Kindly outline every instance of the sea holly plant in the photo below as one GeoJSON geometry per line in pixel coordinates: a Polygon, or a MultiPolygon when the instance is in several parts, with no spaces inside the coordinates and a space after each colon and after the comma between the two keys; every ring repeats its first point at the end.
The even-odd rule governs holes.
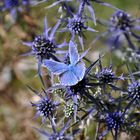
{"type": "Polygon", "coordinates": [[[104,21],[104,23],[103,24],[108,27],[108,28],[107,32],[102,34],[103,35],[107,35],[108,41],[109,46],[112,48],[117,49],[119,47],[123,46],[122,44],[124,41],[125,40],[130,48],[137,51],[138,47],[134,45],[137,44],[133,42],[138,42],[139,42],[140,38],[139,34],[138,33],[140,29],[139,22],[140,22],[139,18],[135,18],[133,17],[128,13],[122,10],[117,10],[112,16],[109,21],[104,21]],[[133,38],[133,41],[132,40],[133,38]]]}
{"type": "MultiPolygon", "coordinates": [[[[116,83],[126,83],[128,77],[123,75],[117,76],[115,72],[112,71],[112,66],[108,67],[102,67],[101,61],[105,57],[100,57],[93,63],[85,57],[91,48],[88,49],[80,55],[77,45],[75,42],[75,34],[82,38],[83,30],[95,31],[95,30],[86,26],[85,23],[88,18],[84,19],[84,5],[87,5],[91,13],[92,6],[89,1],[82,1],[82,5],[78,9],[78,13],[74,13],[69,10],[70,14],[67,20],[61,18],[58,21],[54,28],[48,29],[45,21],[45,30],[42,36],[37,36],[33,42],[29,43],[24,43],[32,47],[32,52],[40,61],[42,66],[46,68],[55,76],[57,83],[52,83],[52,86],[44,91],[46,94],[50,94],[50,98],[46,97],[42,97],[38,103],[31,103],[36,108],[37,112],[37,116],[42,116],[43,120],[49,118],[50,123],[52,127],[52,133],[49,133],[43,130],[36,128],[35,129],[45,136],[50,140],[64,140],[75,139],[79,135],[75,135],[82,132],[77,125],[81,126],[80,125],[82,121],[86,121],[90,115],[99,123],[106,127],[99,134],[99,130],[103,127],[99,127],[97,132],[97,139],[101,139],[109,133],[111,133],[114,140],[118,140],[121,132],[131,133],[133,128],[139,128],[139,121],[138,117],[134,118],[135,111],[131,110],[135,107],[135,103],[139,98],[139,82],[133,82],[130,84],[128,84],[128,88],[125,88],[116,83]],[[63,57],[63,58],[57,55],[56,56],[57,50],[63,49],[63,47],[58,47],[54,41],[55,33],[60,25],[62,24],[63,20],[67,22],[64,29],[70,31],[72,35],[68,42],[68,49],[63,57]],[[64,126],[62,130],[57,128],[57,123],[59,120],[59,115],[63,116],[60,122],[64,126]],[[59,104],[63,104],[64,108],[62,112],[58,109],[62,108],[54,101],[59,101],[59,104]],[[52,117],[55,110],[56,110],[56,116],[55,120],[50,118],[52,117]],[[94,71],[97,67],[96,64],[99,63],[99,71],[94,71]],[[74,133],[76,127],[78,133],[74,133]],[[86,63],[90,63],[89,67],[86,63]],[[125,101],[126,98],[130,100],[125,101]],[[70,130],[74,130],[71,133],[70,130]],[[47,42],[49,39],[49,43],[47,42]],[[122,95],[126,95],[125,97],[122,95]]],[[[118,36],[123,35],[125,36],[129,46],[132,48],[132,41],[127,38],[127,37],[132,35],[131,29],[135,27],[133,24],[133,20],[124,12],[120,10],[115,13],[111,19],[108,34],[114,33],[115,36],[116,32],[118,36]]],[[[62,0],[57,2],[53,5],[63,4],[62,0]]],[[[92,11],[93,22],[95,23],[95,18],[93,15],[93,9],[92,11]]],[[[82,46],[84,46],[83,42],[80,38],[79,40],[82,46]]],[[[112,6],[107,4],[99,2],[102,4],[110,7],[112,6]]],[[[69,6],[67,1],[63,1],[69,6]]],[[[139,39],[136,34],[135,39],[139,39]]],[[[63,32],[57,32],[63,35],[63,32]]],[[[62,10],[60,13],[64,12],[62,10]]],[[[137,108],[139,110],[137,105],[136,109],[137,108]]]]}
{"type": "Polygon", "coordinates": [[[31,102],[32,106],[36,108],[36,113],[34,117],[34,118],[41,117],[42,119],[42,121],[43,125],[46,121],[46,119],[48,119],[54,124],[55,113],[56,107],[60,105],[60,103],[52,101],[48,96],[48,95],[44,89],[42,90],[44,91],[42,91],[44,95],[43,95],[37,91],[32,88],[28,86],[31,91],[37,95],[40,99],[37,103],[35,103],[31,102]]]}
{"type": "Polygon", "coordinates": [[[41,80],[43,83],[42,79],[41,74],[42,76],[41,71],[41,66],[44,59],[48,59],[52,58],[53,60],[60,61],[56,56],[56,54],[62,54],[66,52],[62,50],[57,50],[61,48],[62,48],[68,44],[65,41],[61,44],[56,44],[54,34],[55,36],[55,33],[60,24],[60,20],[58,20],[58,21],[54,27],[52,28],[48,28],[48,25],[47,20],[45,17],[44,24],[44,31],[41,35],[37,35],[32,42],[23,42],[23,45],[25,45],[32,49],[31,50],[29,53],[25,54],[26,55],[32,55],[36,57],[38,62],[38,73],[41,80]]]}
{"type": "Polygon", "coordinates": [[[79,13],[75,15],[72,15],[72,17],[70,17],[67,19],[61,19],[63,20],[67,23],[66,27],[61,30],[61,32],[68,31],[70,31],[71,35],[71,40],[75,41],[74,40],[76,35],[78,36],[79,41],[83,51],[84,49],[84,45],[83,43],[84,31],[98,32],[92,28],[87,26],[86,24],[87,20],[87,17],[81,17],[83,16],[79,13]]]}
{"type": "MultiPolygon", "coordinates": [[[[45,17],[44,24],[44,31],[41,35],[37,35],[32,42],[23,42],[23,44],[31,48],[31,52],[26,55],[33,55],[38,59],[38,63],[43,63],[41,62],[45,59],[49,59],[51,58],[55,60],[59,61],[55,55],[55,54],[60,53],[61,53],[61,52],[59,49],[57,52],[57,48],[61,48],[67,45],[66,42],[62,42],[64,43],[57,45],[59,44],[56,44],[55,40],[55,36],[54,36],[56,31],[60,24],[60,20],[58,20],[58,21],[54,27],[52,28],[48,28],[48,25],[47,20],[45,17]]],[[[63,50],[62,52],[63,53],[63,50]]]]}
{"type": "MultiPolygon", "coordinates": [[[[35,56],[38,67],[38,73],[41,79],[43,86],[41,92],[28,86],[30,90],[34,92],[39,98],[38,102],[32,101],[31,105],[35,110],[35,114],[34,118],[41,118],[41,123],[44,128],[33,128],[43,135],[49,140],[72,140],[76,139],[85,140],[87,139],[92,140],[97,140],[102,139],[111,135],[114,140],[119,140],[122,133],[127,134],[132,140],[131,135],[134,137],[133,131],[140,132],[140,106],[139,102],[140,98],[140,71],[139,67],[140,63],[139,58],[140,51],[139,47],[140,37],[138,33],[140,28],[139,25],[140,19],[131,17],[128,13],[115,7],[115,6],[100,0],[55,0],[51,1],[47,0],[36,1],[32,2],[27,0],[20,1],[16,0],[12,1],[4,0],[0,8],[1,11],[9,10],[11,12],[15,9],[19,9],[19,7],[32,5],[33,9],[41,3],[44,9],[45,14],[49,14],[51,12],[45,12],[47,10],[52,12],[53,8],[58,10],[55,16],[58,16],[56,24],[52,27],[48,27],[48,22],[50,22],[51,18],[44,20],[44,30],[40,35],[36,35],[32,41],[28,42],[23,42],[23,45],[30,47],[30,52],[24,55],[31,55],[35,56]],[[116,10],[114,14],[111,17],[109,21],[105,22],[107,26],[107,31],[103,33],[99,31],[97,38],[93,37],[94,45],[89,47],[89,45],[85,43],[90,41],[85,37],[88,32],[84,33],[86,31],[90,31],[94,34],[95,30],[87,24],[89,21],[97,25],[99,21],[93,6],[98,6],[99,4],[110,7],[116,10]],[[106,37],[111,47],[115,47],[114,52],[110,53],[112,57],[112,61],[111,65],[104,65],[103,62],[106,56],[102,56],[100,51],[98,57],[94,61],[94,54],[90,56],[93,48],[98,48],[94,40],[100,41],[100,36],[106,37]],[[114,64],[114,53],[117,49],[121,50],[122,47],[130,48],[133,52],[135,57],[135,62],[131,61],[130,68],[132,72],[130,73],[125,70],[126,66],[120,62],[119,65],[114,64]],[[41,71],[42,68],[46,70],[51,75],[48,80],[50,80],[51,85],[48,89],[44,85],[46,76],[41,71]],[[88,134],[88,129],[96,128],[97,127],[96,133],[95,131],[93,135],[88,134]],[[76,41],[76,35],[79,38],[80,45],[76,41]],[[72,35],[68,37],[66,33],[68,31],[72,35]],[[90,14],[86,13],[86,6],[90,14]],[[125,47],[125,43],[121,44],[124,40],[127,42],[125,47]],[[60,45],[57,41],[62,43],[60,45]],[[81,44],[82,49],[79,48],[81,44]],[[83,50],[85,46],[86,51],[83,50]],[[81,126],[85,123],[84,127],[81,126]]],[[[125,54],[126,60],[130,58],[125,54]]],[[[98,25],[102,28],[102,23],[98,25]]],[[[123,53],[127,53],[126,48],[123,53]]],[[[100,17],[101,20],[104,17],[100,17]]],[[[95,130],[89,130],[93,132],[95,130]]]]}

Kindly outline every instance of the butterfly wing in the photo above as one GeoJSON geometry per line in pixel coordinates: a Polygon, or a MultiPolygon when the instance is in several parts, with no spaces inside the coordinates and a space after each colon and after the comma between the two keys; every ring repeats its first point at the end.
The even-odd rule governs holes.
{"type": "Polygon", "coordinates": [[[52,60],[44,60],[44,63],[43,63],[45,67],[47,67],[52,73],[57,75],[61,74],[66,71],[68,70],[68,65],[67,65],[63,63],[52,60]]]}
{"type": "Polygon", "coordinates": [[[70,41],[69,44],[69,52],[70,62],[73,66],[74,65],[79,61],[79,56],[77,48],[75,44],[73,43],[75,42],[70,41]]]}
{"type": "Polygon", "coordinates": [[[73,71],[74,75],[76,76],[78,81],[81,81],[83,78],[85,74],[86,68],[84,62],[80,61],[74,66],[73,71]]]}
{"type": "Polygon", "coordinates": [[[69,86],[77,84],[78,82],[82,80],[85,74],[86,68],[85,69],[85,64],[81,61],[79,61],[76,65],[72,66],[69,66],[69,69],[65,72],[60,75],[60,81],[62,85],[69,86]]]}
{"type": "Polygon", "coordinates": [[[79,82],[78,81],[78,80],[74,73],[70,70],[69,70],[65,72],[60,75],[60,79],[61,85],[69,86],[74,85],[79,82]]]}

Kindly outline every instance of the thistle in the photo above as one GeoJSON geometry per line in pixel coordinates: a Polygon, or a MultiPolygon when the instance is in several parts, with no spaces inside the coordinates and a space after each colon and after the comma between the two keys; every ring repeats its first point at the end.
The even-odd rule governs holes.
{"type": "Polygon", "coordinates": [[[116,11],[110,19],[110,21],[107,21],[108,31],[105,33],[103,34],[107,35],[107,34],[109,35],[108,40],[109,45],[112,47],[119,48],[122,44],[123,42],[122,41],[124,37],[126,41],[131,49],[136,50],[137,48],[132,41],[132,38],[136,40],[137,41],[139,41],[140,40],[140,36],[135,33],[136,30],[139,30],[140,26],[138,25],[139,21],[139,19],[135,18],[134,18],[127,13],[123,11],[119,11],[121,10],[117,11],[116,11]]]}
{"type": "Polygon", "coordinates": [[[116,131],[118,131],[121,127],[122,126],[124,121],[123,114],[122,112],[112,112],[114,113],[109,113],[107,114],[105,119],[106,123],[107,126],[109,130],[114,129],[116,131]]]}
{"type": "Polygon", "coordinates": [[[30,87],[29,88],[30,90],[34,92],[38,97],[39,95],[40,100],[38,102],[34,103],[31,102],[32,106],[35,107],[36,111],[36,113],[34,117],[34,118],[41,117],[42,119],[42,123],[46,123],[45,122],[47,118],[51,121],[55,120],[54,119],[55,110],[56,108],[59,104],[58,102],[54,102],[50,99],[49,99],[47,94],[45,90],[43,90],[43,92],[45,96],[41,95],[43,94],[37,93],[39,92],[35,90],[30,87]]]}
{"type": "Polygon", "coordinates": [[[60,24],[60,19],[57,23],[51,30],[51,32],[49,27],[48,29],[47,22],[46,18],[45,17],[44,26],[44,31],[42,35],[36,36],[34,40],[31,42],[23,42],[23,44],[31,48],[31,52],[27,54],[30,55],[35,55],[37,58],[39,63],[43,63],[41,62],[45,59],[49,59],[51,58],[55,60],[59,61],[57,57],[56,58],[55,54],[60,53],[60,54],[65,52],[58,50],[57,49],[57,48],[61,48],[65,46],[66,44],[66,42],[63,43],[59,45],[56,44],[54,38],[55,33],[60,24]],[[50,31],[50,34],[47,33],[50,31]]]}
{"type": "Polygon", "coordinates": [[[130,85],[129,83],[128,89],[129,97],[134,99],[134,97],[137,101],[138,100],[140,99],[140,83],[137,81],[132,82],[130,85]]]}
{"type": "Polygon", "coordinates": [[[62,127],[61,130],[59,132],[56,130],[56,126],[52,125],[53,130],[52,128],[53,132],[52,134],[51,132],[51,134],[43,130],[36,128],[35,129],[43,135],[45,136],[50,140],[72,140],[74,136],[75,135],[79,132],[78,131],[72,135],[71,134],[67,134],[66,136],[65,132],[68,128],[70,124],[71,120],[70,118],[64,125],[63,129],[62,127]]]}
{"type": "Polygon", "coordinates": [[[72,37],[71,38],[72,42],[75,38],[75,36],[78,36],[79,41],[81,45],[83,51],[84,47],[83,41],[84,31],[98,32],[97,31],[86,25],[87,20],[86,16],[84,19],[81,15],[77,14],[75,15],[73,15],[73,17],[66,19],[63,20],[66,22],[66,27],[65,27],[60,31],[63,32],[68,31],[70,32],[72,37]]]}

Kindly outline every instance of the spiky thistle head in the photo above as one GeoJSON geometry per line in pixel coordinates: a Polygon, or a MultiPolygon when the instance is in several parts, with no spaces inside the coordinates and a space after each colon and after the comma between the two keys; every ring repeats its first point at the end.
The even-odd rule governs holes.
{"type": "Polygon", "coordinates": [[[116,130],[120,129],[122,125],[124,122],[124,120],[123,113],[119,111],[115,112],[111,113],[113,112],[109,113],[108,112],[105,118],[106,124],[109,130],[112,129],[116,130]]]}
{"type": "Polygon", "coordinates": [[[134,81],[136,82],[132,82],[128,87],[128,90],[129,96],[133,98],[140,99],[140,82],[138,81],[134,81]]]}
{"type": "Polygon", "coordinates": [[[32,106],[35,107],[36,111],[35,117],[33,118],[42,117],[42,122],[43,124],[48,117],[49,120],[54,118],[54,115],[56,107],[60,104],[57,102],[52,101],[50,98],[49,99],[47,93],[43,88],[43,93],[45,96],[42,95],[42,94],[35,90],[30,87],[29,88],[30,90],[36,94],[39,98],[40,99],[36,102],[35,103],[31,102],[32,106]]]}
{"type": "Polygon", "coordinates": [[[74,17],[69,19],[68,22],[67,27],[70,31],[71,32],[75,34],[82,35],[82,31],[87,28],[85,25],[85,20],[80,16],[74,16],[74,17]]]}
{"type": "Polygon", "coordinates": [[[51,40],[45,38],[43,35],[38,35],[40,36],[36,36],[32,43],[32,50],[33,52],[38,58],[41,57],[41,59],[46,59],[44,58],[49,59],[51,57],[50,54],[51,53],[55,53],[56,51],[55,50],[56,46],[53,41],[49,41],[51,40]]]}
{"type": "Polygon", "coordinates": [[[41,35],[37,35],[32,42],[23,42],[23,45],[25,45],[31,48],[31,52],[29,53],[28,54],[36,56],[38,58],[39,62],[41,62],[45,59],[49,59],[51,58],[57,61],[59,61],[57,57],[56,58],[55,53],[59,53],[60,55],[62,51],[63,54],[63,51],[57,50],[57,48],[61,48],[67,45],[66,41],[61,44],[56,44],[54,39],[55,37],[55,33],[60,24],[60,20],[58,20],[58,21],[54,27],[50,29],[47,24],[47,20],[45,17],[44,24],[44,31],[41,35]]]}
{"type": "Polygon", "coordinates": [[[133,20],[132,20],[130,15],[127,13],[123,11],[117,11],[111,18],[111,20],[110,18],[112,28],[121,30],[122,31],[129,31],[133,26],[133,20]]]}
{"type": "Polygon", "coordinates": [[[111,68],[102,68],[100,72],[97,74],[97,78],[98,80],[101,84],[106,83],[110,83],[114,82],[114,81],[116,78],[115,74],[112,70],[111,68]]]}
{"type": "Polygon", "coordinates": [[[36,108],[37,114],[36,112],[35,118],[41,116],[42,117],[42,121],[44,124],[44,122],[48,117],[49,119],[54,117],[54,112],[56,108],[56,106],[59,104],[57,104],[45,97],[42,97],[39,102],[35,103],[32,103],[32,106],[36,108]]]}

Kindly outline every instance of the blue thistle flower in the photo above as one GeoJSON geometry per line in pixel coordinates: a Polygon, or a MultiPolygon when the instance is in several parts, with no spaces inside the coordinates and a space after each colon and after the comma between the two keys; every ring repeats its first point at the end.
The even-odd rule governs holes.
{"type": "Polygon", "coordinates": [[[138,100],[140,99],[140,82],[136,81],[132,82],[128,87],[128,89],[129,97],[134,99],[134,97],[137,101],[138,100]]]}
{"type": "Polygon", "coordinates": [[[107,67],[103,68],[100,60],[99,66],[100,70],[96,75],[95,73],[95,77],[97,80],[99,85],[109,84],[109,85],[113,86],[112,83],[117,80],[124,80],[124,79],[123,75],[122,75],[118,77],[116,75],[114,71],[113,73],[112,66],[111,64],[110,67],[106,68],[107,67]]]}
{"type": "Polygon", "coordinates": [[[63,43],[59,45],[56,44],[54,40],[55,37],[54,36],[55,33],[60,24],[60,20],[58,20],[57,24],[50,30],[52,31],[49,30],[51,29],[47,27],[47,21],[45,17],[45,20],[44,31],[42,35],[39,35],[35,37],[35,39],[31,42],[23,42],[23,44],[31,48],[32,49],[30,53],[27,54],[30,55],[35,55],[38,59],[40,63],[41,61],[41,64],[44,59],[49,59],[51,58],[55,60],[59,61],[55,55],[57,53],[64,53],[64,51],[58,50],[55,49],[60,48],[61,48],[65,46],[66,44],[66,42],[63,43]],[[50,33],[49,35],[48,33],[50,31],[50,33]]]}
{"type": "Polygon", "coordinates": [[[67,52],[62,50],[57,50],[59,47],[59,49],[67,45],[66,41],[65,43],[64,41],[63,43],[58,45],[57,43],[56,45],[54,38],[55,38],[54,36],[56,31],[60,24],[60,20],[58,20],[57,24],[50,30],[50,28],[48,28],[47,24],[47,20],[45,17],[44,23],[45,21],[44,26],[44,31],[42,35],[40,35],[36,36],[34,40],[31,42],[23,42],[23,45],[25,45],[31,48],[31,52],[30,52],[26,54],[23,55],[33,55],[37,58],[38,62],[38,74],[40,79],[44,86],[44,84],[41,74],[42,76],[41,70],[41,66],[44,59],[48,59],[52,58],[53,60],[60,61],[55,55],[56,54],[62,54],[67,52]],[[50,31],[50,35],[49,32],[50,31]]]}
{"type": "Polygon", "coordinates": [[[90,27],[86,26],[87,19],[86,17],[84,18],[78,14],[77,15],[73,15],[73,16],[72,18],[64,19],[64,22],[65,20],[67,24],[66,27],[61,30],[61,32],[67,31],[71,31],[70,32],[72,36],[72,39],[70,39],[74,41],[75,36],[78,35],[78,38],[81,45],[82,49],[84,49],[83,40],[83,34],[84,36],[83,32],[86,31],[98,32],[90,27]]]}
{"type": "Polygon", "coordinates": [[[53,133],[51,134],[43,130],[36,128],[35,129],[42,134],[48,138],[48,140],[72,140],[74,135],[75,135],[80,131],[75,131],[75,133],[71,135],[72,134],[67,134],[66,136],[65,132],[68,128],[70,125],[71,119],[69,119],[64,125],[64,126],[58,133],[56,130],[56,126],[52,125],[52,127],[53,133]]]}
{"type": "Polygon", "coordinates": [[[108,134],[109,131],[112,131],[112,135],[114,136],[114,140],[117,140],[118,134],[120,130],[121,130],[124,125],[125,121],[124,117],[124,113],[120,111],[116,111],[114,112],[110,112],[106,113],[105,120],[105,124],[106,122],[107,129],[104,131],[103,132],[99,137],[99,139],[101,139],[107,134],[108,134]],[[113,131],[114,129],[114,135],[113,133],[112,129],[113,131]]]}
{"type": "Polygon", "coordinates": [[[56,53],[55,48],[56,50],[56,44],[55,46],[54,42],[50,41],[50,40],[45,38],[45,36],[41,35],[38,36],[37,35],[32,43],[32,49],[33,53],[37,56],[38,59],[39,57],[43,60],[44,59],[49,59],[51,57],[51,53],[56,53]]]}
{"type": "Polygon", "coordinates": [[[105,84],[109,83],[113,83],[116,78],[115,74],[112,70],[111,68],[102,68],[100,72],[97,74],[97,78],[99,82],[100,83],[104,83],[102,84],[107,83],[105,84]]]}
{"type": "Polygon", "coordinates": [[[46,123],[45,122],[48,117],[49,120],[53,120],[54,118],[54,113],[56,108],[59,104],[60,103],[54,102],[50,99],[48,97],[46,92],[45,91],[44,89],[43,92],[45,95],[45,96],[42,95],[35,90],[30,87],[28,88],[36,94],[36,95],[40,97],[40,100],[36,103],[32,103],[31,101],[32,106],[36,108],[36,113],[34,118],[41,117],[42,117],[42,123],[46,123]]]}
{"type": "Polygon", "coordinates": [[[107,114],[105,119],[107,127],[108,127],[108,131],[109,130],[113,129],[116,130],[120,129],[124,122],[124,118],[122,117],[123,113],[119,111],[120,112],[116,111],[118,112],[109,113],[107,114]]]}
{"type": "Polygon", "coordinates": [[[138,24],[140,21],[139,19],[131,17],[128,13],[118,10],[120,11],[116,11],[110,19],[110,20],[108,23],[107,21],[108,31],[102,34],[101,36],[104,35],[109,35],[108,39],[109,45],[112,47],[110,48],[114,47],[117,48],[121,46],[122,42],[122,40],[124,37],[127,42],[130,48],[134,49],[135,51],[136,49],[136,47],[131,40],[131,38],[133,38],[137,41],[139,41],[140,40],[140,36],[135,33],[136,30],[140,31],[140,26],[138,24]]]}

